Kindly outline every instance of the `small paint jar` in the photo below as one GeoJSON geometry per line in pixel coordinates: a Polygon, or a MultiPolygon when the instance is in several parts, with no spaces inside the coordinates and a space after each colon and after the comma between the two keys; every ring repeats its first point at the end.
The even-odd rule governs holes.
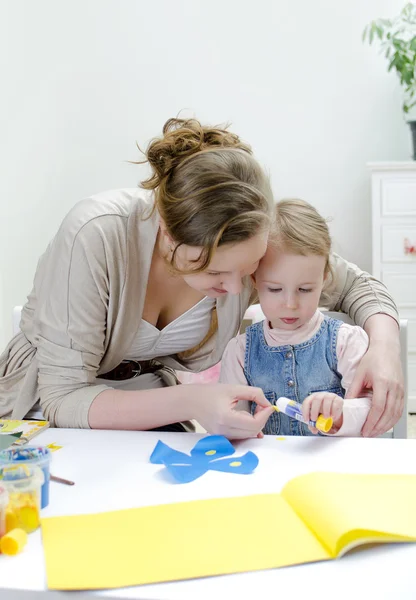
{"type": "Polygon", "coordinates": [[[46,447],[33,447],[24,446],[24,447],[8,449],[0,452],[0,467],[11,464],[13,465],[20,464],[18,465],[36,466],[40,467],[43,472],[44,482],[42,486],[41,501],[41,509],[45,508],[49,503],[50,464],[51,458],[51,451],[46,447]]]}
{"type": "Polygon", "coordinates": [[[0,485],[0,538],[4,536],[6,532],[6,512],[9,501],[9,495],[7,490],[4,485],[0,485]]]}
{"type": "Polygon", "coordinates": [[[0,471],[1,482],[8,492],[8,502],[6,516],[6,529],[17,528],[22,529],[28,533],[35,531],[40,526],[41,492],[41,488],[44,481],[44,476],[40,467],[34,466],[15,464],[17,465],[6,465],[0,471]]]}

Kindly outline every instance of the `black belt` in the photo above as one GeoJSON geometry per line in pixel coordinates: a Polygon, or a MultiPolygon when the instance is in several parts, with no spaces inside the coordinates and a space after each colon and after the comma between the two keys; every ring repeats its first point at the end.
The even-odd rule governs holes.
{"type": "Polygon", "coordinates": [[[163,367],[162,363],[152,360],[143,361],[129,360],[123,360],[119,365],[109,372],[98,376],[100,378],[117,381],[120,381],[134,378],[147,373],[154,373],[163,367]]]}

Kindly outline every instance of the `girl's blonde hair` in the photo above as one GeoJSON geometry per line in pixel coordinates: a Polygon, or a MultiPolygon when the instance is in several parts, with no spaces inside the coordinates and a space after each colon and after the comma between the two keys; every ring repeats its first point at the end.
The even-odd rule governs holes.
{"type": "Polygon", "coordinates": [[[201,254],[192,273],[203,271],[208,265],[216,248],[222,244],[242,242],[269,228],[273,203],[271,188],[267,177],[252,155],[251,148],[240,140],[238,136],[224,128],[203,126],[197,120],[169,119],[163,127],[163,137],[152,140],[146,151],[146,160],[152,168],[152,175],[141,184],[145,189],[154,190],[155,206],[163,219],[169,234],[175,244],[171,261],[173,267],[177,249],[182,245],[202,247],[201,254]]]}
{"type": "Polygon", "coordinates": [[[326,280],[325,290],[333,280],[333,273],[330,261],[332,242],[327,222],[311,204],[299,199],[283,199],[276,204],[275,219],[270,236],[270,242],[278,250],[301,255],[318,255],[326,258],[325,270],[326,280]]]}

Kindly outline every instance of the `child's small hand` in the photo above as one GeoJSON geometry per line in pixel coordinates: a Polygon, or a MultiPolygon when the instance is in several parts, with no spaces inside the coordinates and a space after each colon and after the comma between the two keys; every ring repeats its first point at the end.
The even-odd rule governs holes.
{"type": "MultiPolygon", "coordinates": [[[[344,400],[340,397],[333,393],[327,392],[316,392],[307,397],[302,404],[302,410],[303,416],[306,421],[316,421],[321,413],[325,418],[332,417],[333,419],[333,428],[331,429],[331,433],[338,431],[343,422],[343,410],[344,400]]],[[[319,433],[315,427],[309,426],[310,431],[315,434],[319,433]]]]}

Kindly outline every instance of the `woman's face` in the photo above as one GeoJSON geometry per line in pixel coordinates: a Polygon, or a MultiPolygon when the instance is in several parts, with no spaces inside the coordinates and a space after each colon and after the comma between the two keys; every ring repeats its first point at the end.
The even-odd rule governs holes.
{"type": "MultiPolygon", "coordinates": [[[[217,248],[207,269],[199,273],[183,275],[184,281],[192,288],[203,293],[208,297],[217,298],[227,294],[239,294],[243,287],[242,279],[246,276],[254,273],[258,266],[260,260],[265,253],[267,248],[268,231],[264,231],[245,241],[234,244],[225,244],[217,248]]],[[[175,264],[179,270],[193,268],[200,255],[202,248],[187,246],[180,246],[177,251],[175,257],[175,264]]]]}

